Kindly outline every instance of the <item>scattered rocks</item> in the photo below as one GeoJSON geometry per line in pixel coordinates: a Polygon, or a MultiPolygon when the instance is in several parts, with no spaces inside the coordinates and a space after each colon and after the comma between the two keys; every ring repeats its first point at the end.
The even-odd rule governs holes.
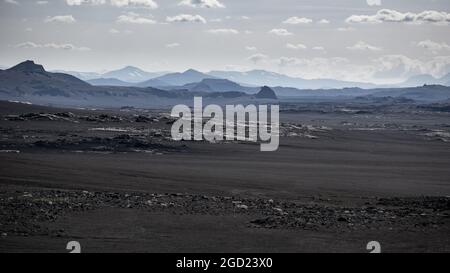
{"type": "Polygon", "coordinates": [[[249,222],[249,226],[253,228],[325,230],[341,232],[359,229],[363,230],[372,229],[382,230],[389,229],[395,229],[400,231],[438,229],[448,227],[449,223],[450,199],[445,197],[398,198],[370,199],[367,206],[351,208],[338,206],[325,201],[314,203],[307,201],[277,201],[275,206],[269,204],[276,203],[270,199],[255,199],[241,198],[237,201],[234,197],[195,195],[178,193],[168,194],[126,193],[79,191],[45,190],[25,191],[12,190],[10,191],[0,191],[0,229],[1,233],[23,236],[37,234],[61,234],[61,232],[48,230],[44,224],[51,222],[68,213],[88,211],[106,207],[113,208],[136,209],[178,214],[226,215],[245,214],[255,219],[249,222]]]}

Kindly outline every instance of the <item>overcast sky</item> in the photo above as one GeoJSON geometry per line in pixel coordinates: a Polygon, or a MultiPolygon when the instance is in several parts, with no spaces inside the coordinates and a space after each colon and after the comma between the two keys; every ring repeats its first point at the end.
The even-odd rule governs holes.
{"type": "Polygon", "coordinates": [[[0,0],[0,65],[10,66],[26,59],[32,59],[50,69],[58,69],[84,71],[99,71],[115,69],[128,65],[136,66],[149,71],[180,71],[192,68],[203,71],[216,70],[237,70],[264,69],[307,78],[327,78],[379,82],[395,82],[416,74],[427,73],[437,77],[450,73],[450,0],[229,0],[50,0],[46,1],[24,0],[0,0]]]}

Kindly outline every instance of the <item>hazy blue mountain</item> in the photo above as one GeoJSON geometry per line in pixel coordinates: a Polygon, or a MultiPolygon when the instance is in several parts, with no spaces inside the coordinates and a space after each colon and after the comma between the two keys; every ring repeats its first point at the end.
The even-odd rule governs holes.
{"type": "Polygon", "coordinates": [[[97,79],[87,80],[88,83],[95,86],[134,86],[134,84],[132,83],[127,82],[123,81],[113,78],[101,78],[97,79]]]}
{"type": "Polygon", "coordinates": [[[441,78],[440,79],[440,84],[447,86],[450,86],[450,73],[446,75],[441,78]]]}
{"type": "Polygon", "coordinates": [[[212,92],[222,92],[235,91],[247,93],[253,93],[257,92],[257,88],[245,87],[234,82],[226,79],[205,79],[199,82],[187,84],[179,88],[188,89],[189,91],[212,92]]]}
{"type": "Polygon", "coordinates": [[[93,72],[82,72],[72,71],[58,70],[54,70],[49,72],[57,73],[61,73],[71,75],[85,81],[95,79],[100,78],[103,76],[99,73],[93,72]]]}
{"type": "Polygon", "coordinates": [[[201,82],[202,80],[210,78],[216,78],[212,76],[192,69],[190,69],[182,73],[172,73],[168,74],[155,78],[155,80],[161,81],[166,83],[171,86],[182,86],[191,83],[201,82]]]}
{"type": "Polygon", "coordinates": [[[390,89],[374,90],[375,92],[371,96],[380,97],[401,97],[414,100],[421,101],[442,101],[450,99],[450,87],[439,85],[424,85],[424,86],[405,88],[390,89]]]}
{"type": "Polygon", "coordinates": [[[156,87],[154,88],[167,87],[171,85],[161,80],[157,79],[150,79],[148,80],[140,83],[136,83],[135,86],[140,87],[156,87]]]}
{"type": "Polygon", "coordinates": [[[246,72],[226,71],[211,71],[209,75],[230,80],[242,84],[257,86],[267,85],[268,86],[292,87],[300,89],[319,89],[342,88],[350,87],[371,88],[375,88],[376,85],[368,83],[349,82],[330,79],[318,79],[310,80],[299,78],[290,77],[282,74],[261,70],[254,70],[246,72]]]}
{"type": "Polygon", "coordinates": [[[157,77],[162,75],[164,73],[156,72],[147,72],[140,69],[136,67],[130,66],[128,66],[121,69],[116,70],[105,73],[101,75],[101,78],[113,78],[126,82],[134,83],[138,83],[157,77]]]}

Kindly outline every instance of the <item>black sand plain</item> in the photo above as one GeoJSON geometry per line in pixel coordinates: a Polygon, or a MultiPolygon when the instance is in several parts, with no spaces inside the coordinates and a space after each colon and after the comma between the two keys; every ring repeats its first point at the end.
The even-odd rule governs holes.
{"type": "Polygon", "coordinates": [[[368,252],[365,245],[370,241],[380,241],[383,252],[450,252],[450,113],[421,108],[413,104],[391,103],[374,107],[351,102],[333,103],[293,103],[282,106],[280,147],[277,152],[261,153],[258,144],[239,142],[213,144],[204,142],[174,142],[170,140],[171,119],[167,116],[168,110],[143,110],[127,108],[113,110],[62,109],[0,101],[0,252],[67,252],[66,243],[75,240],[81,243],[83,252],[356,252],[368,252]]]}

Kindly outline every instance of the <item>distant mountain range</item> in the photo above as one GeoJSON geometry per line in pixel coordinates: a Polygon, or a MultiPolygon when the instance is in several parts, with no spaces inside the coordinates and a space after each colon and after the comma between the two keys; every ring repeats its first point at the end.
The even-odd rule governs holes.
{"type": "Polygon", "coordinates": [[[341,88],[350,87],[371,88],[375,88],[376,85],[369,83],[348,82],[330,79],[315,79],[311,80],[291,77],[281,74],[260,70],[254,70],[246,72],[222,71],[213,71],[208,74],[219,78],[223,78],[243,84],[250,85],[259,86],[263,85],[283,87],[292,87],[300,89],[320,89],[341,88]]]}
{"type": "Polygon", "coordinates": [[[154,78],[161,76],[165,74],[164,72],[147,72],[135,67],[131,66],[127,66],[127,67],[117,70],[112,71],[102,74],[102,78],[114,78],[124,82],[137,83],[138,83],[154,78]]]}
{"type": "MultiPolygon", "coordinates": [[[[378,88],[413,87],[426,85],[439,85],[450,86],[450,73],[441,78],[436,78],[427,74],[413,76],[404,82],[399,84],[379,85],[370,83],[343,81],[332,79],[306,79],[293,77],[263,70],[253,70],[245,72],[229,71],[213,71],[206,73],[191,69],[181,73],[155,72],[148,72],[133,66],[128,66],[121,69],[111,71],[104,73],[70,71],[58,70],[53,72],[69,74],[96,86],[123,86],[150,87],[160,88],[168,90],[178,88],[182,88],[186,85],[190,89],[207,89],[211,85],[202,81],[206,79],[220,79],[227,80],[238,85],[233,90],[238,90],[243,92],[247,92],[245,87],[257,87],[265,85],[275,87],[293,88],[306,90],[323,89],[359,88],[368,89],[378,88]],[[191,88],[195,85],[199,86],[195,88],[191,88]]],[[[223,89],[218,85],[211,91],[222,91],[223,89]]],[[[233,87],[230,82],[227,88],[233,87]]],[[[0,69],[7,69],[3,65],[0,69]]]]}
{"type": "Polygon", "coordinates": [[[135,85],[135,84],[128,82],[122,81],[118,79],[114,78],[99,78],[97,79],[87,80],[88,83],[94,86],[111,86],[130,87],[135,85]]]}
{"type": "Polygon", "coordinates": [[[50,72],[56,72],[68,74],[74,76],[78,78],[86,81],[100,79],[115,79],[124,82],[133,83],[129,85],[131,85],[145,81],[149,79],[161,76],[168,72],[150,72],[144,71],[136,67],[128,66],[121,69],[110,71],[105,73],[87,72],[66,71],[62,70],[56,70],[50,72]]]}
{"type": "MultiPolygon", "coordinates": [[[[46,104],[78,106],[95,106],[104,107],[127,106],[137,106],[142,107],[170,105],[183,102],[192,102],[194,96],[203,96],[205,100],[212,99],[216,100],[232,99],[236,99],[240,101],[247,100],[252,100],[256,98],[256,92],[253,96],[239,91],[225,92],[210,92],[190,91],[186,89],[178,90],[165,90],[149,87],[142,88],[138,87],[118,86],[94,86],[71,75],[60,73],[55,73],[47,72],[42,65],[35,64],[33,61],[26,61],[6,70],[0,70],[0,100],[12,100],[27,101],[38,104],[46,104]]],[[[117,80],[103,79],[106,83],[124,84],[117,80]]],[[[99,79],[93,82],[101,83],[99,79]]]]}
{"type": "Polygon", "coordinates": [[[219,104],[226,101],[233,100],[237,103],[251,102],[257,99],[271,99],[280,98],[288,102],[291,98],[320,98],[333,99],[340,98],[375,97],[385,98],[393,97],[418,101],[444,101],[450,99],[450,87],[438,85],[427,85],[410,88],[384,88],[364,89],[360,88],[308,89],[299,89],[291,87],[249,87],[227,79],[213,78],[207,74],[192,70],[181,73],[172,73],[153,79],[152,83],[162,83],[170,85],[163,88],[127,86],[129,83],[115,79],[97,79],[88,81],[101,86],[94,86],[69,74],[47,72],[42,65],[36,64],[32,61],[27,61],[5,70],[0,70],[0,100],[10,100],[27,101],[37,104],[50,104],[59,105],[109,107],[126,106],[148,107],[153,106],[167,106],[180,103],[190,104],[194,96],[201,96],[207,101],[219,104]]]}

